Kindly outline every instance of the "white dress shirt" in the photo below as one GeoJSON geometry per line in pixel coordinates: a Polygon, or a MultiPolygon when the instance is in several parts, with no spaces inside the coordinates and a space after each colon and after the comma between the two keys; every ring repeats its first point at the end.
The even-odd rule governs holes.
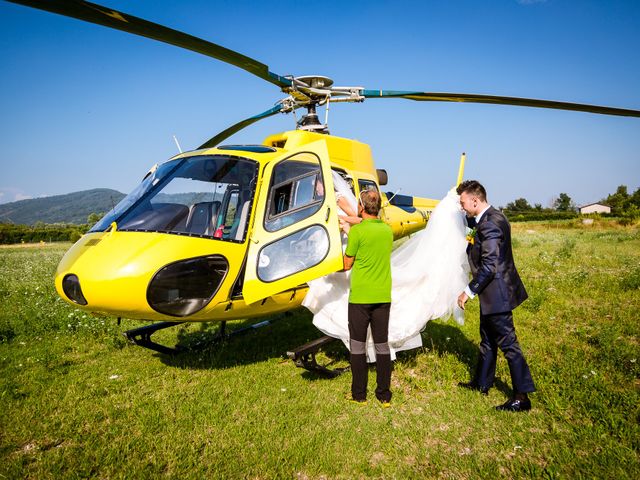
{"type": "MultiPolygon", "coordinates": [[[[477,215],[475,217],[476,226],[477,226],[481,218],[485,212],[489,209],[491,205],[489,205],[485,208],[477,215]]],[[[465,292],[470,299],[472,299],[476,296],[470,289],[468,285],[467,285],[465,289],[465,292]]]]}

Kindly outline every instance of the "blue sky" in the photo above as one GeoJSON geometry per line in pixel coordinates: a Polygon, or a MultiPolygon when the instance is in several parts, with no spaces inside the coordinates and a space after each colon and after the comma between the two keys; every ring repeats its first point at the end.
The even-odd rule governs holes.
{"type": "MultiPolygon", "coordinates": [[[[322,74],[333,78],[337,85],[356,85],[370,88],[506,95],[640,109],[640,1],[505,0],[499,1],[323,1],[212,1],[106,0],[106,6],[215,42],[261,61],[280,75],[322,74]]],[[[172,137],[175,133],[184,150],[193,148],[234,122],[266,110],[283,96],[276,87],[235,67],[186,50],[62,16],[0,2],[0,55],[1,145],[0,202],[102,187],[130,192],[151,166],[178,153],[172,137]]],[[[579,204],[595,202],[625,183],[631,191],[640,186],[640,119],[531,108],[371,99],[361,104],[337,104],[331,108],[330,127],[333,134],[357,139],[371,145],[377,166],[390,172],[388,190],[440,199],[455,181],[460,152],[467,151],[466,178],[476,178],[486,185],[492,204],[499,206],[520,197],[548,206],[560,192],[566,192],[579,204]]],[[[230,139],[234,143],[259,143],[269,134],[294,128],[292,115],[279,115],[250,126],[230,139]]]]}

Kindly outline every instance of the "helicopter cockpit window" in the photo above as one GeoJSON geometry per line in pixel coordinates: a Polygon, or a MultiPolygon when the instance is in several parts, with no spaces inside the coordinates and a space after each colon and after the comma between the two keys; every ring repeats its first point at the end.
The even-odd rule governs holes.
{"type": "Polygon", "coordinates": [[[239,242],[244,241],[252,201],[255,191],[255,183],[257,172],[257,162],[233,156],[214,155],[191,157],[168,162],[149,176],[104,219],[93,227],[92,231],[103,231],[115,220],[119,231],[150,231],[208,237],[239,242]]]}
{"type": "Polygon", "coordinates": [[[375,182],[370,180],[360,179],[358,181],[359,190],[360,192],[361,193],[365,191],[371,190],[375,191],[379,193],[378,188],[375,182]]]}
{"type": "Polygon", "coordinates": [[[96,232],[105,231],[113,222],[118,220],[121,216],[133,207],[141,198],[145,193],[169,174],[171,174],[180,164],[182,160],[167,162],[161,165],[150,174],[148,174],[136,188],[109,211],[90,229],[90,232],[96,232]]]}
{"type": "Polygon", "coordinates": [[[319,210],[324,199],[324,185],[319,161],[314,157],[314,163],[295,160],[286,160],[277,165],[273,170],[265,221],[265,229],[271,232],[276,231],[309,217],[319,210]]]}

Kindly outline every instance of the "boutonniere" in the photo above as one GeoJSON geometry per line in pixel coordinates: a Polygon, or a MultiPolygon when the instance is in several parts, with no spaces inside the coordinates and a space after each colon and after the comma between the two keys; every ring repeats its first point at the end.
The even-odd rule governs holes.
{"type": "Polygon", "coordinates": [[[472,229],[467,228],[467,232],[466,239],[469,244],[474,245],[477,231],[475,227],[472,229]]]}

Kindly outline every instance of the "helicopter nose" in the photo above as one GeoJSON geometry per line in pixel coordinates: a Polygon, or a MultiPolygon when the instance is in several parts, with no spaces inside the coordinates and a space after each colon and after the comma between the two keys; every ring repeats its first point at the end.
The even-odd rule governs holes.
{"type": "Polygon", "coordinates": [[[233,285],[239,274],[247,245],[152,232],[124,232],[116,231],[89,234],[71,248],[61,260],[56,273],[56,290],[65,301],[91,312],[98,312],[120,317],[150,320],[166,320],[170,317],[191,317],[206,318],[207,310],[215,308],[219,302],[228,300],[233,285]]]}
{"type": "Polygon", "coordinates": [[[204,308],[213,298],[222,284],[228,272],[229,265],[225,257],[218,255],[207,256],[178,261],[167,265],[159,270],[150,281],[147,291],[147,300],[150,306],[159,313],[174,316],[182,317],[194,314],[204,308]]]}

